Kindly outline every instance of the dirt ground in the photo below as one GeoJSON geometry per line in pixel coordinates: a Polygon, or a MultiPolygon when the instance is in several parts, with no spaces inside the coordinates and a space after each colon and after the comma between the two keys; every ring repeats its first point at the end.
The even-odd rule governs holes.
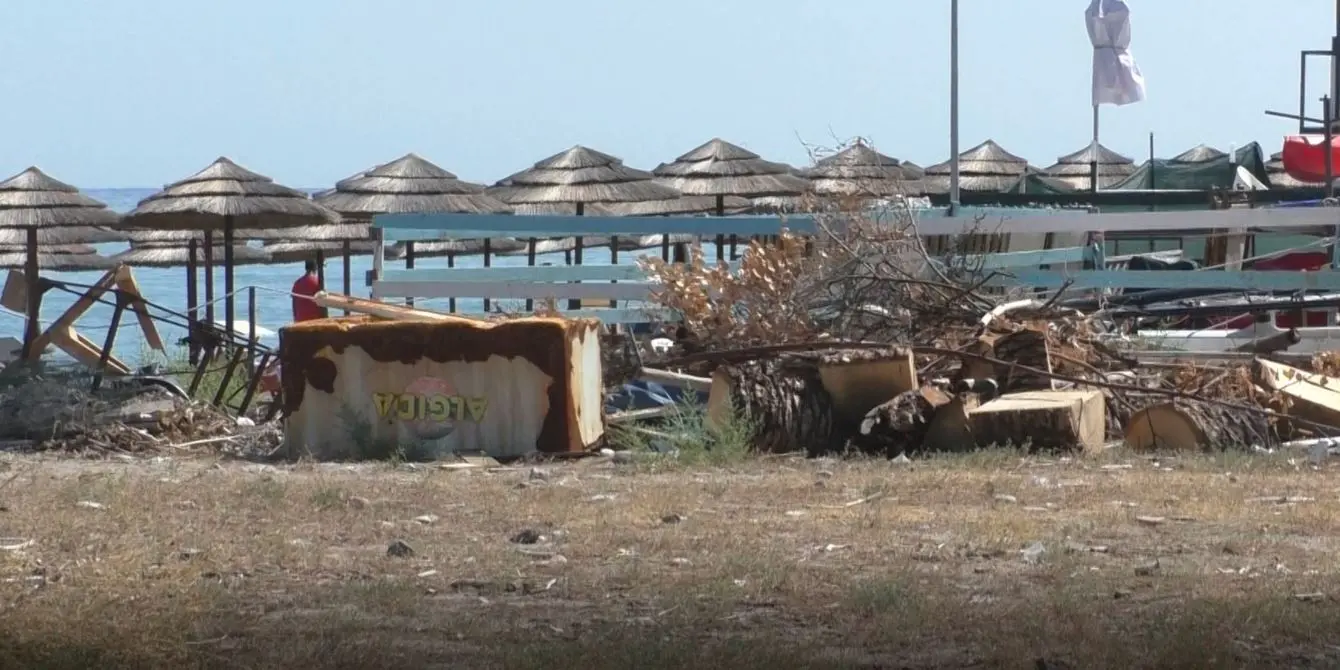
{"type": "Polygon", "coordinates": [[[93,461],[0,454],[0,668],[51,668],[547,668],[1101,668],[1340,667],[1336,578],[1340,545],[1340,465],[1314,466],[1301,454],[1150,459],[1135,456],[1073,461],[999,452],[912,462],[762,459],[719,467],[614,462],[606,458],[490,469],[449,470],[433,465],[266,465],[208,458],[93,461]]]}

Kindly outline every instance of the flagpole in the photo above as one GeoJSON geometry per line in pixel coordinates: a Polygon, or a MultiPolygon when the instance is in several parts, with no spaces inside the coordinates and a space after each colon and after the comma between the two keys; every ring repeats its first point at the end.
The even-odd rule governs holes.
{"type": "Polygon", "coordinates": [[[954,215],[958,208],[960,196],[959,187],[960,178],[959,163],[959,116],[958,83],[958,0],[951,0],[950,67],[950,170],[950,215],[954,215]]]}

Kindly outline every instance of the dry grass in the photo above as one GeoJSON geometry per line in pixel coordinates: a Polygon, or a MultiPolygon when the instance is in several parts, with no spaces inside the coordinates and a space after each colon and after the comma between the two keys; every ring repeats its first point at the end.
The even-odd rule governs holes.
{"type": "Polygon", "coordinates": [[[0,547],[34,540],[27,549],[0,549],[0,667],[84,668],[227,667],[279,668],[472,667],[540,668],[1033,667],[1037,658],[1089,668],[1335,665],[1340,659],[1331,642],[1340,619],[1334,599],[1339,544],[1336,467],[1318,468],[1280,456],[1227,456],[1186,461],[1055,461],[1002,452],[914,463],[769,459],[723,468],[652,467],[595,461],[484,471],[449,471],[430,466],[266,466],[205,461],[79,462],[9,456],[0,465],[0,547]],[[415,548],[411,558],[389,557],[386,547],[399,538],[415,548]],[[530,528],[543,537],[535,544],[514,544],[511,537],[530,528]],[[1046,552],[1031,563],[1020,550],[1037,542],[1046,552]]]}

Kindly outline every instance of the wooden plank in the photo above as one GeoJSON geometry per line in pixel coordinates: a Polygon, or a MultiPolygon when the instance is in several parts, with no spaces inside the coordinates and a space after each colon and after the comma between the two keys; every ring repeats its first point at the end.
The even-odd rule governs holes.
{"type": "Polygon", "coordinates": [[[1063,248],[1007,252],[991,254],[940,258],[941,262],[947,262],[957,264],[961,263],[969,267],[976,267],[978,262],[983,270],[1030,267],[1077,262],[1082,262],[1092,256],[1092,251],[1089,247],[1078,246],[1063,248]]]}
{"type": "Polygon", "coordinates": [[[816,229],[813,217],[808,215],[708,217],[697,216],[604,217],[600,216],[540,215],[406,213],[375,215],[372,226],[383,229],[385,241],[399,241],[501,237],[554,237],[664,234],[681,234],[711,236],[718,234],[755,235],[777,235],[783,226],[796,233],[813,233],[816,229]]]}
{"type": "MultiPolygon", "coordinates": [[[[493,267],[461,268],[420,268],[400,270],[384,270],[383,281],[409,282],[508,281],[550,282],[581,281],[647,281],[648,273],[634,262],[620,265],[576,265],[493,267]]],[[[741,264],[738,260],[729,264],[732,270],[738,270],[741,264]]]]}
{"type": "Polygon", "coordinates": [[[1095,214],[1062,210],[1063,214],[1042,215],[1036,210],[1021,209],[1017,215],[1002,210],[987,218],[970,217],[940,217],[920,214],[917,228],[920,235],[959,235],[971,231],[975,234],[1010,233],[1089,232],[1145,232],[1181,230],[1190,231],[1229,228],[1283,229],[1294,228],[1333,227],[1340,223],[1340,214],[1333,208],[1259,208],[1245,209],[1095,214]]]}
{"type": "MultiPolygon", "coordinates": [[[[623,324],[674,323],[681,321],[682,317],[676,311],[663,308],[609,308],[570,310],[561,310],[560,315],[565,318],[585,318],[596,319],[607,325],[623,324]]],[[[481,318],[499,315],[495,312],[486,313],[481,310],[465,310],[456,312],[455,316],[477,318],[481,318]]]]}
{"type": "Polygon", "coordinates": [[[1330,271],[1307,272],[1289,271],[1245,271],[1241,272],[1215,271],[1089,271],[1071,273],[1031,270],[1020,270],[1012,273],[1012,277],[1000,277],[991,282],[998,284],[1018,284],[1056,289],[1071,281],[1070,288],[1121,288],[1144,289],[1173,288],[1196,289],[1218,289],[1232,291],[1269,291],[1340,290],[1340,272],[1330,271]]]}
{"type": "Polygon", "coordinates": [[[634,282],[613,284],[603,283],[540,283],[493,281],[409,282],[378,281],[372,285],[374,299],[415,297],[413,298],[478,298],[501,299],[581,299],[586,298],[612,300],[649,300],[656,285],[650,283],[634,282]]]}

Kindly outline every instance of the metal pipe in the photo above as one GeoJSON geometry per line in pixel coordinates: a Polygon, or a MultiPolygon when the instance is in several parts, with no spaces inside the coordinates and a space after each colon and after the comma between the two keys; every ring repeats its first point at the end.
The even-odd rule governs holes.
{"type": "Polygon", "coordinates": [[[950,174],[950,214],[953,215],[957,210],[960,201],[959,184],[960,179],[959,166],[959,120],[958,77],[958,0],[951,0],[950,71],[950,174]]]}

